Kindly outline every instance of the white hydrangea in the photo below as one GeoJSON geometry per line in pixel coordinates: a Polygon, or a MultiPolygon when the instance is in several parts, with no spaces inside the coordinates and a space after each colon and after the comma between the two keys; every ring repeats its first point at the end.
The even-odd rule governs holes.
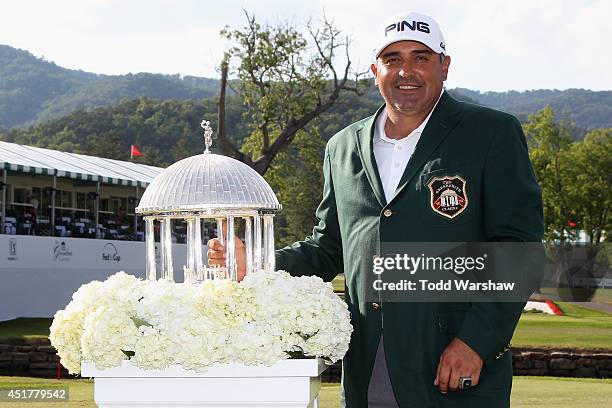
{"type": "Polygon", "coordinates": [[[230,341],[230,333],[225,326],[220,327],[208,318],[203,316],[199,316],[187,322],[182,332],[173,335],[180,347],[175,355],[176,363],[182,365],[184,368],[202,372],[215,363],[226,363],[231,361],[227,356],[227,346],[230,341]]]}
{"type": "Polygon", "coordinates": [[[131,312],[135,309],[143,295],[146,285],[142,280],[134,276],[121,271],[109,277],[103,284],[106,295],[103,300],[111,306],[125,309],[131,312]]]}
{"type": "Polygon", "coordinates": [[[103,291],[103,283],[95,280],[89,283],[81,286],[72,296],[72,300],[64,310],[60,310],[55,314],[54,319],[50,328],[50,334],[49,338],[52,345],[56,348],[62,364],[70,373],[75,374],[79,373],[82,357],[80,344],[83,331],[83,324],[85,319],[97,306],[96,300],[100,298],[103,291]]]}
{"type": "Polygon", "coordinates": [[[245,322],[253,320],[257,311],[257,306],[252,292],[239,283],[229,280],[205,281],[198,289],[195,306],[198,314],[214,322],[215,326],[232,328],[245,322]]]}
{"type": "Polygon", "coordinates": [[[248,275],[243,282],[244,286],[254,290],[259,313],[257,320],[266,322],[271,332],[285,340],[284,351],[300,351],[307,356],[323,357],[332,363],[342,358],[348,349],[352,329],[347,305],[334,294],[331,283],[326,283],[318,277],[292,277],[284,270],[274,272],[264,272],[248,275]]]}
{"type": "Polygon", "coordinates": [[[94,282],[82,286],[73,296],[72,302],[55,316],[50,337],[64,364],[73,374],[79,372],[81,359],[91,360],[98,368],[108,368],[120,365],[122,360],[131,359],[135,366],[145,369],[159,369],[176,364],[202,373],[213,364],[236,362],[251,365],[262,364],[271,365],[294,354],[324,358],[329,362],[337,361],[346,353],[352,330],[347,305],[334,294],[331,285],[316,277],[292,277],[284,271],[261,272],[248,275],[241,283],[225,280],[208,281],[199,286],[173,283],[165,281],[145,282],[123,272],[113,275],[104,282],[94,282]]]}
{"type": "Polygon", "coordinates": [[[83,331],[83,322],[87,314],[83,311],[70,311],[66,309],[56,312],[51,326],[49,339],[57,351],[60,358],[61,363],[70,373],[75,374],[80,372],[80,368],[82,357],[80,346],[80,342],[83,331]]]}
{"type": "Polygon", "coordinates": [[[131,359],[136,366],[145,369],[163,369],[174,362],[170,355],[166,351],[170,349],[170,338],[159,329],[149,326],[141,326],[137,337],[134,351],[135,355],[131,359]]]}
{"type": "Polygon", "coordinates": [[[99,368],[108,368],[115,367],[121,364],[121,361],[129,359],[128,353],[134,352],[139,332],[132,318],[123,310],[119,308],[112,308],[104,306],[100,306],[86,317],[84,323],[84,330],[81,339],[81,347],[83,359],[91,361],[99,368]]]}
{"type": "Polygon", "coordinates": [[[266,323],[247,323],[230,331],[230,339],[225,348],[225,352],[229,361],[236,361],[248,365],[255,365],[262,364],[270,366],[280,360],[288,358],[287,347],[288,342],[281,336],[275,335],[268,330],[270,325],[266,323]]]}
{"type": "Polygon", "coordinates": [[[197,289],[194,285],[178,284],[162,280],[160,281],[150,282],[143,287],[141,299],[136,306],[136,314],[138,318],[151,325],[167,333],[179,333],[185,321],[191,319],[194,315],[195,294],[197,289]]]}
{"type": "Polygon", "coordinates": [[[102,297],[102,293],[105,289],[104,287],[104,283],[99,281],[95,280],[91,282],[83,285],[72,295],[72,300],[66,308],[81,309],[89,309],[98,305],[98,300],[102,297]]]}

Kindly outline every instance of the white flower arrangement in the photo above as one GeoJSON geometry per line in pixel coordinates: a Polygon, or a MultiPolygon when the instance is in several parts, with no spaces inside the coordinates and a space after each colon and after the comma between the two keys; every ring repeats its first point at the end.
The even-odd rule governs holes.
{"type": "Polygon", "coordinates": [[[249,275],[240,283],[228,280],[207,281],[201,285],[177,284],[164,281],[143,281],[123,272],[117,273],[103,282],[94,281],[79,288],[66,308],[57,312],[51,327],[50,341],[57,350],[63,365],[72,373],[79,373],[82,360],[92,361],[99,369],[119,366],[123,360],[129,360],[137,367],[144,369],[162,369],[170,365],[177,365],[200,372],[206,371],[212,364],[234,362],[249,365],[270,365],[292,356],[320,357],[330,364],[342,358],[348,349],[352,328],[346,304],[334,294],[330,283],[326,283],[317,277],[292,277],[285,271],[268,272],[263,271],[249,275]]]}

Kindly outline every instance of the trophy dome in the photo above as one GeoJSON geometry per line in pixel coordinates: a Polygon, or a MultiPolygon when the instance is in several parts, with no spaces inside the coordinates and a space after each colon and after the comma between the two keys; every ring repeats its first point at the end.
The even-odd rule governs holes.
{"type": "Polygon", "coordinates": [[[187,244],[187,258],[183,268],[185,282],[196,283],[211,279],[238,279],[238,272],[234,241],[237,228],[242,230],[246,251],[246,274],[261,270],[275,270],[274,234],[273,221],[274,214],[281,206],[270,186],[255,170],[243,163],[230,157],[212,154],[210,150],[213,132],[209,121],[203,120],[200,125],[204,129],[205,153],[181,160],[161,172],[148,186],[140,200],[136,212],[144,216],[146,232],[145,237],[147,252],[147,279],[153,280],[157,279],[158,262],[155,242],[159,240],[160,247],[159,268],[161,278],[174,282],[174,265],[173,242],[179,242],[178,237],[187,244]],[[211,231],[225,248],[226,265],[206,265],[203,256],[207,248],[202,241],[210,237],[211,231]],[[216,228],[210,231],[210,221],[216,224],[216,228]],[[155,233],[158,226],[159,234],[155,233]]]}
{"type": "Polygon", "coordinates": [[[224,210],[280,210],[281,206],[273,191],[264,178],[248,165],[227,156],[212,154],[208,152],[187,158],[175,163],[160,173],[147,188],[139,202],[136,212],[140,214],[155,214],[167,212],[193,212],[200,211],[204,212],[224,210]]]}

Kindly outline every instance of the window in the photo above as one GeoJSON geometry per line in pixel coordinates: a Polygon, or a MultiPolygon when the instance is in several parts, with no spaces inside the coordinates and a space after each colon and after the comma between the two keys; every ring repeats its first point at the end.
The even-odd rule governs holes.
{"type": "Polygon", "coordinates": [[[3,193],[6,189],[6,195],[8,199],[8,185],[4,185],[0,184],[0,204],[2,201],[4,193],[3,193]]]}
{"type": "MultiPolygon", "coordinates": [[[[3,195],[3,191],[6,191],[6,200],[7,204],[11,202],[10,195],[11,197],[11,186],[12,185],[8,184],[4,186],[3,185],[3,189],[4,190],[0,189],[0,204],[2,201],[3,195]]],[[[1,212],[1,207],[0,210],[1,212]]]]}
{"type": "Polygon", "coordinates": [[[56,206],[59,207],[68,208],[72,208],[72,192],[69,191],[59,190],[56,193],[56,206]]]}
{"type": "Polygon", "coordinates": [[[43,187],[45,188],[38,187],[34,187],[32,190],[34,199],[35,197],[39,202],[39,214],[47,216],[50,216],[51,198],[51,191],[50,187],[43,187]]]}
{"type": "Polygon", "coordinates": [[[32,190],[32,197],[36,199],[39,203],[43,203],[44,196],[43,191],[43,189],[39,187],[33,187],[32,190]]]}
{"type": "Polygon", "coordinates": [[[132,216],[135,215],[135,210],[138,200],[136,197],[128,197],[127,202],[127,213],[132,216]]]}
{"type": "Polygon", "coordinates": [[[114,214],[118,214],[120,208],[122,207],[121,198],[117,197],[111,197],[109,211],[112,211],[114,214]]]}
{"type": "Polygon", "coordinates": [[[19,203],[28,203],[28,201],[27,197],[29,193],[29,190],[25,188],[14,188],[13,194],[14,196],[14,201],[12,202],[19,203]]]}
{"type": "Polygon", "coordinates": [[[88,209],[87,197],[87,193],[83,192],[76,192],[76,205],[75,207],[79,209],[88,209]]]}

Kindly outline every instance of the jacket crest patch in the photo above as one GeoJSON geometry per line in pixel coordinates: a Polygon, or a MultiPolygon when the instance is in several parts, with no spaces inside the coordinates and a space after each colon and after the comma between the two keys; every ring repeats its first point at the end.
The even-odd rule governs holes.
{"type": "Polygon", "coordinates": [[[461,213],[467,208],[468,202],[468,198],[466,190],[466,182],[462,177],[455,175],[456,176],[439,177],[435,177],[430,180],[428,184],[430,192],[430,205],[433,211],[447,218],[452,219],[461,213]]]}

